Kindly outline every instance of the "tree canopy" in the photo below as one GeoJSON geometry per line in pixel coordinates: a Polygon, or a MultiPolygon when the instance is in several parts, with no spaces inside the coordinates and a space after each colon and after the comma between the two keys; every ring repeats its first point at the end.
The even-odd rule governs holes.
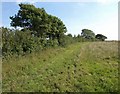
{"type": "Polygon", "coordinates": [[[73,43],[77,42],[94,41],[98,40],[100,41],[104,41],[107,37],[101,34],[97,34],[95,37],[95,33],[91,30],[87,29],[83,29],[81,34],[75,35],[70,34],[70,33],[66,35],[67,29],[65,25],[61,19],[55,16],[51,15],[46,12],[44,8],[37,8],[33,5],[27,4],[21,4],[23,3],[19,4],[20,10],[19,8],[18,13],[13,16],[10,17],[11,21],[11,26],[15,27],[15,29],[12,29],[1,27],[0,28],[2,31],[2,50],[3,56],[11,55],[15,54],[19,55],[23,55],[26,53],[30,53],[34,51],[39,51],[45,49],[43,48],[51,47],[55,47],[60,46],[65,47],[70,44],[73,43]],[[17,27],[21,27],[23,29],[19,30],[17,29],[17,27]]]}
{"type": "Polygon", "coordinates": [[[61,20],[57,17],[47,14],[45,10],[43,9],[45,8],[37,8],[33,5],[27,4],[19,4],[20,9],[19,10],[17,14],[14,15],[16,16],[12,16],[10,17],[11,21],[11,26],[16,27],[14,28],[19,27],[20,27],[24,29],[28,29],[34,32],[32,33],[36,36],[44,38],[48,37],[54,39],[55,37],[59,38],[57,37],[67,32],[67,30],[65,26],[61,20]]]}
{"type": "Polygon", "coordinates": [[[87,39],[91,39],[95,38],[95,33],[92,31],[88,29],[82,29],[81,37],[82,35],[82,37],[87,39]]]}
{"type": "Polygon", "coordinates": [[[98,34],[94,37],[97,39],[103,41],[106,39],[107,39],[107,37],[101,34],[98,34]]]}
{"type": "Polygon", "coordinates": [[[67,36],[72,37],[72,34],[68,33],[70,34],[67,34],[67,36]]]}

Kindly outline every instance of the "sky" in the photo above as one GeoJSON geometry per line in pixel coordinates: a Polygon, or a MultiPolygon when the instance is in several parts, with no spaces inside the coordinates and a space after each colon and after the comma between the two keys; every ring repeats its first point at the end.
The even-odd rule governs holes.
{"type": "Polygon", "coordinates": [[[10,25],[11,20],[9,18],[10,16],[14,16],[18,12],[19,8],[18,4],[22,2],[25,3],[27,3],[25,2],[35,5],[38,9],[38,7],[41,8],[43,7],[49,15],[50,14],[59,17],[64,23],[67,28],[67,33],[71,33],[72,35],[76,34],[81,34],[81,30],[84,29],[88,29],[92,30],[95,34],[102,34],[106,36],[107,36],[108,40],[118,40],[118,0],[80,0],[75,0],[72,2],[73,0],[66,0],[66,2],[62,0],[7,0],[2,0],[2,12],[0,16],[1,19],[2,17],[2,23],[1,21],[0,26],[8,27],[11,28],[10,25]],[[55,2],[56,1],[58,2],[55,2]]]}

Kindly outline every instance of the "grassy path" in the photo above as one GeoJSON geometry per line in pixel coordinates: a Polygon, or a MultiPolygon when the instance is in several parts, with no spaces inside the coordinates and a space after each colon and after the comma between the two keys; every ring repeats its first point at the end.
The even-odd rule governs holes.
{"type": "Polygon", "coordinates": [[[117,71],[118,65],[118,60],[116,47],[117,47],[116,43],[96,43],[92,42],[94,43],[79,43],[73,44],[65,48],[48,49],[42,53],[34,53],[21,58],[14,58],[9,61],[4,61],[3,66],[3,91],[20,91],[28,92],[32,91],[41,92],[41,91],[48,92],[54,92],[77,91],[85,92],[104,91],[117,91],[118,77],[118,69],[117,71]]]}

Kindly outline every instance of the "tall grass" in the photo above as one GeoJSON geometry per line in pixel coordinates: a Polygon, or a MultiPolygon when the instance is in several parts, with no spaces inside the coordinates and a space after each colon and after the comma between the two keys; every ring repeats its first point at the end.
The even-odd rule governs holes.
{"type": "Polygon", "coordinates": [[[51,48],[47,49],[41,52],[32,53],[18,58],[15,57],[7,59],[8,60],[3,60],[3,64],[2,69],[3,67],[3,74],[2,72],[3,78],[3,92],[12,92],[10,91],[19,92],[69,92],[114,92],[118,91],[118,60],[119,62],[118,55],[118,43],[116,42],[88,42],[84,43],[77,43],[67,46],[69,47],[63,48],[60,47],[55,49],[51,48]]]}

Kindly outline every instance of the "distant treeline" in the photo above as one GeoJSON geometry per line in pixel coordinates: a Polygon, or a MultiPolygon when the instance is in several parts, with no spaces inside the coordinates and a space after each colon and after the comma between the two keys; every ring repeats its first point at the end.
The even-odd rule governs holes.
{"type": "Polygon", "coordinates": [[[0,28],[2,32],[2,52],[3,56],[10,56],[14,54],[19,55],[23,55],[27,53],[30,53],[34,51],[39,51],[49,47],[53,47],[62,46],[64,47],[72,43],[78,42],[93,41],[104,41],[107,37],[101,34],[94,35],[96,34],[92,31],[88,29],[83,29],[81,34],[76,35],[72,36],[72,34],[66,34],[67,30],[67,29],[62,20],[57,17],[51,15],[47,13],[46,12],[44,8],[37,8],[33,5],[27,4],[19,4],[20,9],[19,10],[17,14],[15,14],[15,16],[10,17],[11,21],[11,26],[15,27],[15,29],[11,29],[3,27],[0,28]],[[18,30],[17,27],[21,27],[21,30],[18,30]]]}

